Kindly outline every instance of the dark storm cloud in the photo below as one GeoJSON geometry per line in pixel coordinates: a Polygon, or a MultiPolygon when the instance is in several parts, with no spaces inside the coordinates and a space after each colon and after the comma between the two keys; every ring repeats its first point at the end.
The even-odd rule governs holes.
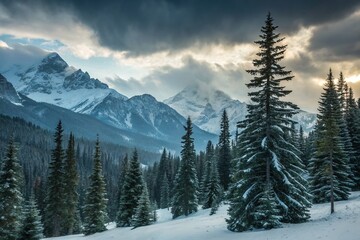
{"type": "Polygon", "coordinates": [[[230,0],[226,1],[210,0],[114,0],[110,1],[66,0],[59,1],[51,0],[29,1],[6,1],[5,6],[12,11],[15,17],[19,17],[18,5],[36,5],[48,12],[61,11],[70,11],[83,23],[93,29],[98,36],[101,44],[115,50],[125,50],[132,54],[146,54],[163,50],[170,50],[174,51],[191,46],[197,43],[206,44],[214,43],[231,44],[241,42],[253,41],[257,36],[268,11],[270,11],[276,20],[276,24],[281,26],[280,31],[286,33],[295,31],[301,26],[321,24],[337,20],[352,13],[359,5],[360,1],[346,0],[321,0],[317,1],[305,0],[282,1],[278,0],[230,0]]]}
{"type": "Polygon", "coordinates": [[[298,55],[298,57],[291,59],[286,59],[284,63],[287,68],[298,73],[300,73],[308,78],[315,76],[319,76],[318,75],[323,69],[320,67],[315,65],[315,63],[311,57],[304,53],[302,53],[298,55]]]}
{"type": "Polygon", "coordinates": [[[347,18],[335,23],[331,24],[326,24],[315,31],[311,41],[310,49],[317,52],[318,57],[319,57],[323,60],[333,61],[346,60],[352,60],[360,58],[360,14],[358,13],[347,18]]]}

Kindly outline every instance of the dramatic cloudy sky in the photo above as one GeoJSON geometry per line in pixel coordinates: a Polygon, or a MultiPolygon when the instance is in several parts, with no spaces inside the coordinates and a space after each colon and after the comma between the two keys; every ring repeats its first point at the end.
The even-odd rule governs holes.
{"type": "Polygon", "coordinates": [[[213,0],[105,0],[99,1],[77,0],[42,0],[25,1],[0,0],[0,47],[21,48],[27,51],[39,51],[30,45],[50,51],[57,51],[69,64],[86,71],[128,96],[144,93],[151,93],[160,100],[170,97],[188,85],[199,84],[203,87],[221,89],[232,97],[248,102],[245,84],[251,78],[244,69],[251,69],[251,62],[257,50],[256,45],[252,42],[258,39],[259,32],[267,13],[271,12],[280,33],[285,37],[288,48],[283,64],[288,70],[292,70],[295,77],[287,86],[294,91],[289,98],[303,108],[310,111],[316,111],[318,98],[322,89],[322,82],[331,67],[336,77],[342,70],[350,86],[354,88],[357,97],[360,97],[360,1],[344,0],[294,0],[290,1],[270,0],[213,0]]]}

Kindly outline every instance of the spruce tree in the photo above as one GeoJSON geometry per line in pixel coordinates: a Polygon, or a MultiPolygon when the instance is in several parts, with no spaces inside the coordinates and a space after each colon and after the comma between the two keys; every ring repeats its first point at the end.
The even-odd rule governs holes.
{"type": "Polygon", "coordinates": [[[216,213],[216,212],[221,201],[222,195],[222,188],[220,184],[220,181],[217,166],[217,162],[215,158],[212,158],[211,164],[210,177],[206,187],[205,196],[203,205],[203,209],[211,208],[211,215],[216,213]]]}
{"type": "Polygon", "coordinates": [[[352,184],[350,178],[350,170],[347,157],[344,151],[344,145],[340,127],[341,126],[342,118],[341,107],[338,95],[334,83],[332,73],[330,69],[319,104],[319,108],[318,121],[316,130],[315,151],[314,155],[309,164],[310,173],[311,191],[314,197],[313,200],[316,203],[331,202],[331,213],[334,213],[334,201],[348,199],[350,189],[352,184]]]}
{"type": "Polygon", "coordinates": [[[150,225],[152,221],[153,217],[153,215],[150,203],[148,191],[146,186],[145,185],[142,189],[142,193],[141,194],[136,208],[134,217],[132,223],[134,227],[134,228],[142,226],[150,225]]]}
{"type": "Polygon", "coordinates": [[[70,135],[66,152],[66,159],[64,169],[64,199],[65,203],[64,214],[64,232],[67,236],[73,234],[74,230],[74,226],[76,225],[76,221],[78,221],[77,214],[78,199],[79,197],[77,191],[79,177],[77,169],[77,165],[75,157],[75,140],[74,136],[71,132],[70,135]]]}
{"type": "Polygon", "coordinates": [[[206,174],[206,153],[202,151],[200,151],[199,154],[196,155],[196,159],[195,164],[197,177],[199,181],[198,188],[199,194],[199,201],[201,201],[202,195],[202,179],[204,179],[206,174]]]}
{"type": "Polygon", "coordinates": [[[106,230],[105,226],[107,219],[107,211],[106,213],[107,206],[106,191],[106,187],[102,171],[101,156],[99,138],[97,137],[95,149],[94,158],[93,172],[89,178],[90,182],[90,185],[87,190],[85,199],[84,212],[84,234],[89,235],[97,232],[101,232],[106,230]]]}
{"type": "Polygon", "coordinates": [[[347,85],[342,72],[340,72],[340,74],[337,85],[338,99],[339,97],[340,110],[342,113],[346,110],[347,106],[346,102],[348,89],[347,85]]]}
{"type": "Polygon", "coordinates": [[[181,158],[180,167],[176,176],[175,181],[174,192],[171,212],[173,213],[173,219],[181,215],[185,215],[186,216],[192,213],[197,211],[198,203],[197,194],[198,182],[196,173],[195,164],[195,157],[196,157],[194,145],[194,140],[192,136],[192,123],[190,117],[189,117],[184,128],[186,133],[182,138],[182,143],[181,158]]]}
{"type": "Polygon", "coordinates": [[[41,222],[40,212],[39,211],[36,204],[33,196],[31,196],[29,201],[28,202],[25,207],[24,216],[23,222],[21,228],[19,240],[39,240],[43,238],[43,226],[41,222]]]}
{"type": "Polygon", "coordinates": [[[122,191],[123,186],[125,182],[126,174],[129,166],[128,159],[128,154],[126,154],[124,158],[122,160],[120,164],[120,171],[118,181],[118,185],[117,202],[117,211],[119,210],[119,206],[121,197],[123,192],[122,191]]]}
{"type": "MultiPolygon", "coordinates": [[[[338,123],[340,130],[340,135],[343,146],[345,157],[344,161],[348,162],[351,166],[353,164],[352,163],[356,161],[357,156],[355,156],[355,152],[354,151],[353,146],[349,132],[348,127],[346,120],[347,113],[349,112],[349,102],[350,88],[348,88],[347,84],[343,75],[341,71],[338,81],[337,88],[338,99],[339,97],[340,110],[341,118],[337,121],[340,121],[338,123]]],[[[351,170],[349,173],[352,180],[354,181],[354,175],[353,177],[351,170]]]]}
{"type": "Polygon", "coordinates": [[[65,205],[64,198],[64,158],[65,154],[62,146],[63,130],[61,121],[59,121],[54,135],[55,148],[52,151],[51,157],[51,161],[49,165],[49,172],[47,184],[47,195],[45,200],[46,206],[45,205],[44,228],[44,232],[47,237],[53,237],[60,236],[63,231],[64,215],[64,209],[65,205]]]}
{"type": "Polygon", "coordinates": [[[161,205],[160,201],[161,197],[161,188],[163,180],[163,176],[167,173],[168,166],[168,162],[166,149],[163,149],[163,151],[160,160],[158,170],[156,177],[155,188],[155,198],[158,205],[161,205]]]}
{"type": "Polygon", "coordinates": [[[163,175],[163,180],[161,186],[161,191],[160,204],[160,208],[162,209],[169,208],[170,202],[169,185],[169,181],[167,175],[165,175],[167,174],[163,175]]]}
{"type": "Polygon", "coordinates": [[[126,227],[131,226],[133,218],[136,212],[136,207],[137,209],[139,199],[144,187],[143,185],[142,174],[138,158],[138,154],[136,148],[130,161],[128,170],[125,179],[122,190],[122,195],[120,201],[119,209],[116,221],[117,227],[126,227]]]}
{"type": "Polygon", "coordinates": [[[283,59],[286,48],[286,45],[280,45],[283,39],[275,31],[277,27],[273,25],[273,18],[268,14],[265,24],[261,31],[260,40],[255,42],[261,50],[257,53],[258,59],[253,60],[254,70],[247,70],[253,77],[247,87],[258,89],[249,93],[252,101],[248,108],[246,119],[237,125],[243,129],[239,136],[238,144],[239,158],[234,160],[234,168],[232,184],[229,190],[230,207],[228,211],[230,217],[227,221],[229,231],[242,231],[253,228],[274,228],[280,225],[279,221],[283,220],[287,222],[302,222],[309,218],[308,208],[310,207],[309,196],[307,192],[305,179],[302,177],[304,173],[304,167],[299,156],[299,150],[285,138],[287,133],[292,133],[291,124],[295,123],[290,119],[297,111],[298,107],[290,102],[281,101],[280,98],[288,95],[291,91],[280,85],[284,81],[290,81],[293,77],[290,72],[278,63],[283,59]]]}
{"type": "Polygon", "coordinates": [[[349,87],[349,95],[347,100],[347,104],[348,108],[346,112],[346,121],[354,153],[352,158],[350,158],[350,165],[352,173],[352,177],[354,182],[353,190],[360,190],[360,109],[358,108],[354,98],[352,89],[349,87]]]}
{"type": "Polygon", "coordinates": [[[13,137],[11,137],[8,144],[6,152],[5,158],[2,163],[0,174],[0,233],[1,239],[6,240],[17,240],[19,232],[21,223],[21,219],[22,203],[23,199],[21,191],[23,180],[23,176],[22,169],[18,161],[17,156],[17,148],[15,145],[13,137]]]}
{"type": "Polygon", "coordinates": [[[205,169],[202,181],[201,182],[201,189],[200,202],[202,202],[203,203],[206,197],[207,188],[210,181],[211,171],[212,162],[214,161],[215,157],[215,152],[214,147],[211,141],[208,141],[206,148],[205,159],[205,169]]]}
{"type": "Polygon", "coordinates": [[[229,126],[229,122],[226,110],[224,110],[222,116],[220,126],[219,145],[218,143],[219,149],[218,164],[220,180],[221,185],[225,191],[228,189],[228,186],[230,182],[230,174],[231,156],[230,137],[229,126]]]}

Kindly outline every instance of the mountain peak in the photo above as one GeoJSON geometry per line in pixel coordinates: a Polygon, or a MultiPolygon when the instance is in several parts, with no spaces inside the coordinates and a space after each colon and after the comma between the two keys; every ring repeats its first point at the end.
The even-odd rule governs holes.
{"type": "Polygon", "coordinates": [[[222,91],[202,84],[193,84],[185,88],[173,97],[163,101],[184,116],[190,116],[193,120],[193,122],[203,129],[210,132],[215,133],[219,133],[220,120],[224,109],[226,109],[230,118],[231,128],[231,132],[235,131],[236,122],[245,118],[246,110],[246,104],[240,102],[240,101],[232,99],[231,97],[222,91]]]}
{"type": "Polygon", "coordinates": [[[40,72],[44,72],[48,74],[56,73],[60,73],[64,71],[67,67],[69,67],[67,63],[55,52],[49,54],[43,59],[38,67],[38,71],[40,72]]]}
{"type": "Polygon", "coordinates": [[[157,101],[152,95],[148,94],[141,94],[143,95],[135,96],[136,99],[136,97],[141,98],[141,99],[151,101],[149,102],[157,101]]]}
{"type": "Polygon", "coordinates": [[[219,110],[225,102],[229,102],[234,101],[231,97],[222,91],[214,89],[211,87],[194,83],[194,84],[190,85],[186,87],[180,92],[174,96],[168,99],[164,100],[165,103],[171,105],[183,102],[192,103],[197,106],[201,106],[203,108],[209,103],[215,110],[219,110]]]}

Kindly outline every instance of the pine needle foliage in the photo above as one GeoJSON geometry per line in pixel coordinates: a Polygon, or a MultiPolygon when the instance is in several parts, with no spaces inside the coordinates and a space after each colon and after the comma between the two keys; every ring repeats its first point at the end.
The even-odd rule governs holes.
{"type": "Polygon", "coordinates": [[[260,40],[255,42],[259,47],[258,58],[253,60],[254,70],[247,70],[253,77],[247,87],[255,90],[249,93],[252,103],[248,107],[246,119],[237,125],[244,130],[239,135],[237,144],[239,157],[234,160],[234,168],[232,184],[229,190],[230,207],[228,211],[230,217],[227,221],[229,231],[242,231],[254,228],[270,228],[280,226],[279,221],[294,222],[305,222],[309,217],[308,209],[310,205],[309,200],[310,196],[307,192],[306,181],[303,177],[304,173],[304,165],[299,157],[300,153],[298,149],[286,139],[288,133],[292,134],[291,124],[296,123],[290,118],[298,112],[298,108],[294,103],[280,100],[292,92],[287,90],[280,83],[292,80],[291,71],[287,71],[280,63],[284,56],[286,45],[280,45],[283,40],[275,31],[278,27],[273,25],[273,19],[269,13],[264,25],[261,30],[260,40]]]}

